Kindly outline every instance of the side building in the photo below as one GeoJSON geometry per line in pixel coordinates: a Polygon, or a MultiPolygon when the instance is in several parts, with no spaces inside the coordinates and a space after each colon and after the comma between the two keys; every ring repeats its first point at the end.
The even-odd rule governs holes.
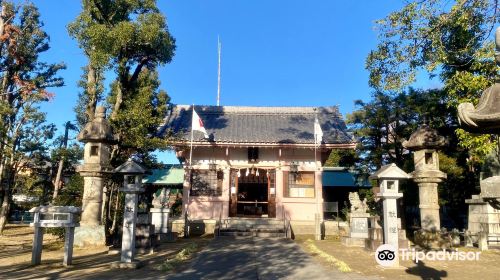
{"type": "Polygon", "coordinates": [[[175,151],[185,170],[183,189],[183,215],[187,214],[188,220],[211,221],[232,218],[267,218],[313,225],[315,214],[319,214],[323,220],[322,167],[332,149],[354,149],[356,144],[351,135],[346,132],[346,125],[337,107],[254,107],[232,106],[194,106],[196,112],[200,117],[209,136],[207,140],[202,132],[194,131],[191,144],[191,126],[193,111],[193,105],[177,105],[172,107],[160,132],[166,137],[174,137],[175,151]],[[316,117],[319,121],[323,135],[321,143],[315,146],[314,125],[316,117]],[[189,162],[191,152],[192,162],[189,162]]]}

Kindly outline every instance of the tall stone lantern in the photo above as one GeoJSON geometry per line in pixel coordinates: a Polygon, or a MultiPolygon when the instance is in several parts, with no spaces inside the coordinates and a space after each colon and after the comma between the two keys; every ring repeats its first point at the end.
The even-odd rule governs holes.
{"type": "Polygon", "coordinates": [[[84,161],[83,165],[78,166],[77,170],[84,179],[84,192],[82,202],[82,212],[81,216],[80,227],[75,230],[75,246],[96,246],[105,245],[105,230],[101,220],[104,180],[112,171],[110,163],[110,145],[116,142],[115,136],[113,135],[110,123],[105,119],[105,107],[96,107],[95,118],[90,122],[86,124],[82,131],[78,134],[77,139],[85,144],[84,149],[84,161]]]}
{"type": "Polygon", "coordinates": [[[409,140],[403,142],[403,146],[413,152],[415,170],[411,174],[414,181],[418,184],[419,190],[419,204],[421,228],[425,230],[440,230],[440,220],[438,198],[438,192],[437,188],[439,183],[446,179],[447,175],[443,172],[439,170],[439,159],[438,150],[446,145],[447,141],[443,136],[440,136],[436,130],[424,124],[420,127],[410,136],[409,140]]]}

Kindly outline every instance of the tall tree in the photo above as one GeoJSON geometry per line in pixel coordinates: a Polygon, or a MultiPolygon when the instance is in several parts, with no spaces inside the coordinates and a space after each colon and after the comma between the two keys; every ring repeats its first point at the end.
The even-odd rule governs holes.
{"type": "Polygon", "coordinates": [[[0,15],[0,167],[0,178],[2,203],[0,209],[0,232],[3,230],[11,204],[12,188],[19,163],[25,159],[25,154],[37,149],[43,144],[44,138],[35,133],[47,133],[47,137],[54,131],[44,124],[45,115],[38,111],[38,104],[48,100],[52,97],[47,88],[60,86],[64,83],[57,75],[58,71],[64,68],[64,64],[50,64],[40,61],[39,55],[49,49],[49,36],[42,30],[43,24],[40,20],[40,15],[37,8],[31,3],[16,5],[8,1],[2,1],[0,15]]]}
{"type": "MultiPolygon", "coordinates": [[[[85,70],[86,81],[82,83],[83,92],[76,110],[80,121],[92,118],[96,104],[102,99],[102,73],[107,70],[113,70],[116,76],[110,87],[108,97],[104,101],[111,110],[111,124],[119,140],[113,147],[111,155],[111,163],[116,166],[132,155],[141,156],[146,163],[154,162],[151,152],[156,149],[167,149],[167,141],[156,137],[156,130],[165,115],[169,99],[165,91],[158,90],[159,84],[156,68],[172,61],[175,49],[175,39],[170,35],[165,18],[157,8],[155,0],[83,0],[83,9],[75,21],[68,26],[69,34],[77,40],[88,57],[88,66],[85,70]]],[[[109,196],[104,196],[104,205],[112,206],[118,203],[109,203],[109,196]]],[[[119,186],[114,182],[108,188],[111,194],[119,186]]]]}
{"type": "MultiPolygon", "coordinates": [[[[366,61],[366,67],[370,72],[370,85],[376,89],[398,91],[413,83],[416,78],[418,72],[427,72],[432,77],[438,77],[444,84],[443,90],[447,92],[446,103],[452,108],[456,108],[457,104],[466,101],[476,103],[483,89],[491,85],[498,70],[493,60],[492,30],[500,21],[498,0],[456,0],[452,1],[436,0],[410,1],[401,9],[390,14],[376,23],[379,33],[379,43],[376,49],[370,53],[366,61]]],[[[460,145],[470,151],[469,163],[480,162],[496,145],[495,138],[489,135],[476,135],[457,129],[460,145]]]]}

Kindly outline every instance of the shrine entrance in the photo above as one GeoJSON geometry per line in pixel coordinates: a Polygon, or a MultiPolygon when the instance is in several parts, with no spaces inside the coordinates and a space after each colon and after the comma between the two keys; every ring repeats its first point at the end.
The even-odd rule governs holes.
{"type": "Polygon", "coordinates": [[[274,218],[276,214],[275,207],[275,171],[266,169],[256,168],[246,168],[242,169],[235,169],[231,170],[230,212],[230,217],[253,217],[257,218],[266,217],[274,218]]]}

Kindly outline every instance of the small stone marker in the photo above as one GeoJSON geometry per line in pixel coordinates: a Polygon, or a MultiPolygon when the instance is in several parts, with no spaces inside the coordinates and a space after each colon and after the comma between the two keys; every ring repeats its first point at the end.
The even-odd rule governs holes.
{"type": "Polygon", "coordinates": [[[135,245],[138,202],[138,194],[143,192],[142,183],[142,176],[147,172],[144,168],[130,159],[128,161],[115,169],[115,172],[124,175],[124,186],[119,190],[125,193],[125,203],[122,239],[121,258],[120,262],[112,264],[112,267],[127,268],[137,268],[140,263],[134,260],[135,252],[135,245]]]}
{"type": "Polygon", "coordinates": [[[43,228],[56,227],[64,227],[65,231],[64,252],[63,265],[67,266],[72,264],[73,245],[74,237],[74,229],[80,225],[77,222],[77,217],[81,212],[80,208],[72,206],[41,206],[32,208],[29,212],[34,213],[34,219],[30,226],[34,227],[34,235],[32,253],[32,265],[39,265],[41,262],[41,257],[43,245],[43,228]]]}
{"type": "Polygon", "coordinates": [[[399,248],[398,220],[397,215],[397,205],[396,200],[402,197],[404,195],[398,192],[398,188],[399,180],[404,179],[409,179],[410,176],[394,164],[390,164],[382,167],[369,178],[379,180],[380,192],[377,196],[383,199],[383,216],[384,238],[384,244],[390,244],[395,250],[395,261],[391,264],[394,268],[399,267],[399,258],[398,254],[399,248]]]}
{"type": "Polygon", "coordinates": [[[159,190],[159,194],[154,194],[154,198],[152,203],[154,207],[150,209],[151,223],[155,226],[154,229],[156,234],[168,234],[168,227],[170,210],[168,206],[170,190],[171,189],[163,188],[159,190]]]}

